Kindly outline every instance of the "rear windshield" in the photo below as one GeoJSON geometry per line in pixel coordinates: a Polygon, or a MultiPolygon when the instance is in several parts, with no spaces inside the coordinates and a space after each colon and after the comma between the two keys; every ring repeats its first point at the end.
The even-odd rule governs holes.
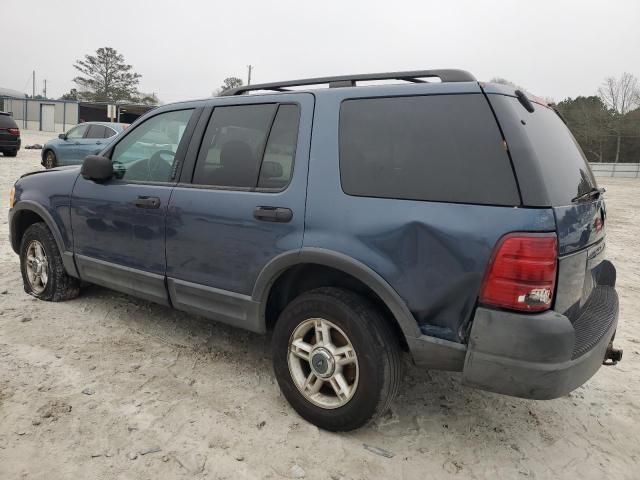
{"type": "Polygon", "coordinates": [[[504,97],[513,103],[512,107],[522,112],[521,123],[530,141],[542,174],[543,180],[552,205],[562,206],[571,204],[573,199],[590,191],[597,185],[588,163],[580,147],[571,133],[560,117],[550,108],[534,103],[535,111],[529,115],[515,97],[504,97]]]}
{"type": "Polygon", "coordinates": [[[17,124],[16,123],[12,117],[8,115],[0,114],[0,128],[17,128],[17,124]]]}
{"type": "Polygon", "coordinates": [[[342,103],[340,114],[340,167],[342,187],[345,193],[360,196],[466,203],[505,205],[519,205],[520,200],[509,158],[505,150],[500,132],[486,99],[481,94],[460,94],[358,99],[347,100],[342,103]]]}

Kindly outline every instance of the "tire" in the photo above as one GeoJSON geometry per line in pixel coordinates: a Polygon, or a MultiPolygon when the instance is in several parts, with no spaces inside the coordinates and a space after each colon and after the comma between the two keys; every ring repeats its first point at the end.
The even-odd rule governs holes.
{"type": "Polygon", "coordinates": [[[347,290],[326,287],[310,291],[297,297],[284,309],[275,326],[272,343],[274,371],[282,393],[299,415],[320,428],[331,431],[349,431],[360,427],[386,411],[397,392],[401,376],[400,346],[396,334],[377,308],[366,298],[347,290]],[[355,355],[332,355],[340,345],[344,351],[351,346],[355,355]],[[329,337],[329,348],[324,349],[325,342],[317,342],[321,336],[329,337]],[[316,381],[332,373],[332,377],[323,379],[319,392],[316,381]],[[297,354],[305,355],[309,347],[313,347],[306,361],[297,354]],[[325,323],[330,325],[329,336],[323,333],[325,323]],[[342,367],[337,366],[343,361],[348,364],[342,367]],[[336,397],[334,403],[330,402],[332,395],[336,397]],[[306,388],[312,392],[302,393],[306,388]],[[348,388],[341,388],[346,383],[348,388]]]}
{"type": "Polygon", "coordinates": [[[16,157],[18,152],[18,150],[7,150],[9,151],[4,151],[4,156],[9,157],[16,157]]]}
{"type": "Polygon", "coordinates": [[[47,169],[55,168],[57,165],[57,161],[55,153],[51,150],[47,150],[45,154],[44,166],[47,169]]]}
{"type": "Polygon", "coordinates": [[[23,236],[20,248],[20,258],[21,270],[25,292],[41,300],[57,302],[73,299],[79,295],[79,280],[68,275],[64,268],[59,250],[52,234],[46,224],[39,222],[28,227],[23,236]],[[44,261],[40,255],[39,249],[42,250],[44,261]],[[42,273],[45,272],[46,280],[43,280],[42,273]]]}

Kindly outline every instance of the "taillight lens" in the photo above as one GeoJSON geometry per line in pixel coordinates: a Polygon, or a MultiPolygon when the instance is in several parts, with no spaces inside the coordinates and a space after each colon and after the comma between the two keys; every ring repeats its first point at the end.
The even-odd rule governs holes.
{"type": "Polygon", "coordinates": [[[20,134],[20,130],[17,128],[8,128],[8,133],[12,135],[19,136],[20,134]]]}
{"type": "Polygon", "coordinates": [[[505,236],[498,242],[483,282],[479,301],[483,304],[513,310],[533,312],[543,311],[551,308],[555,287],[557,268],[557,238],[555,234],[537,234],[513,233],[505,236]]]}

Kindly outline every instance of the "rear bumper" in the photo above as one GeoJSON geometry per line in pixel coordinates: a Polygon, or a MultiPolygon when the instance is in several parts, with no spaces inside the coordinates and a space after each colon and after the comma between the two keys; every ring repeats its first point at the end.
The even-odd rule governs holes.
{"type": "Polygon", "coordinates": [[[602,364],[608,347],[616,331],[618,315],[618,298],[614,287],[598,286],[592,302],[581,317],[572,324],[567,317],[552,311],[536,314],[519,314],[480,307],[475,313],[463,369],[463,382],[468,385],[493,392],[531,399],[550,399],[565,395],[584,383],[595,374],[602,364]]]}
{"type": "Polygon", "coordinates": [[[22,139],[18,138],[15,140],[0,140],[0,150],[19,150],[21,145],[21,140],[22,139]]]}

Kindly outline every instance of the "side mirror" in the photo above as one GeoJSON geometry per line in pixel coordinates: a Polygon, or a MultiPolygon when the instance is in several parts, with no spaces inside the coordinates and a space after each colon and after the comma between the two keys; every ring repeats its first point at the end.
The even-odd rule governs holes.
{"type": "Polygon", "coordinates": [[[66,140],[67,136],[66,138],[66,133],[62,133],[58,135],[58,138],[64,140],[66,140]]]}
{"type": "Polygon", "coordinates": [[[281,164],[277,162],[269,161],[264,161],[260,173],[262,177],[269,179],[283,177],[283,168],[281,164]]]}
{"type": "Polygon", "coordinates": [[[110,179],[113,175],[113,167],[110,159],[102,156],[94,155],[88,155],[83,161],[81,169],[81,174],[85,179],[97,182],[102,182],[110,179]]]}

